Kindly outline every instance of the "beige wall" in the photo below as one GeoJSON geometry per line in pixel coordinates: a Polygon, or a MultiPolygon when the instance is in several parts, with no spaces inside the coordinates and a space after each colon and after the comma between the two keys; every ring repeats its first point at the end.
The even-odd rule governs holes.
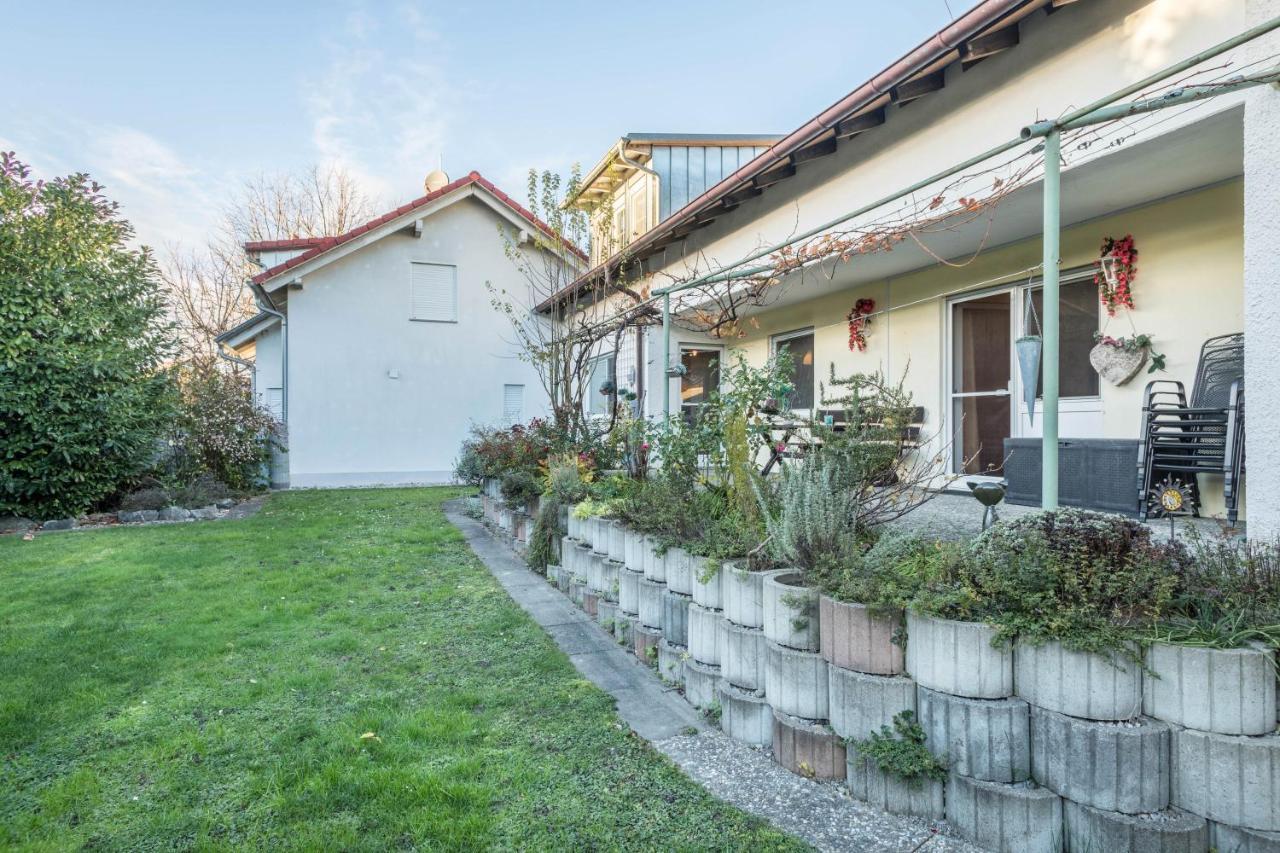
{"type": "MultiPolygon", "coordinates": [[[[1152,334],[1157,349],[1168,356],[1167,371],[1157,377],[1192,382],[1203,339],[1243,329],[1242,182],[1235,181],[1068,228],[1061,239],[1064,269],[1093,263],[1103,237],[1133,234],[1139,251],[1139,274],[1134,287],[1135,309],[1131,315],[1138,332],[1152,334]]],[[[833,362],[837,373],[883,371],[892,377],[903,375],[918,404],[925,406],[929,432],[951,433],[944,408],[944,349],[946,295],[1038,264],[1042,245],[1035,239],[985,252],[964,268],[952,268],[941,265],[756,315],[759,327],[737,345],[756,364],[766,357],[772,335],[810,326],[815,329],[816,374],[825,378],[833,362]],[[850,352],[844,318],[854,301],[867,296],[877,301],[877,309],[893,309],[872,321],[865,353],[850,352]]],[[[1101,382],[1102,437],[1137,438],[1143,388],[1150,377],[1142,374],[1120,388],[1101,382]]],[[[1220,487],[1206,483],[1206,510],[1221,513],[1220,487]]],[[[1116,336],[1133,334],[1124,315],[1115,317],[1106,330],[1116,336]]]]}

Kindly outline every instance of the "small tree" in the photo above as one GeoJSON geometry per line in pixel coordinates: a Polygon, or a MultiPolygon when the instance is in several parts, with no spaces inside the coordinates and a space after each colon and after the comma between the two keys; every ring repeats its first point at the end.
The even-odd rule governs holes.
{"type": "Polygon", "coordinates": [[[81,173],[46,181],[31,180],[30,169],[11,152],[0,154],[0,512],[26,513],[44,518],[83,512],[151,463],[156,441],[169,418],[169,383],[162,367],[172,350],[172,335],[151,251],[127,248],[134,231],[101,192],[100,186],[81,173]]]}

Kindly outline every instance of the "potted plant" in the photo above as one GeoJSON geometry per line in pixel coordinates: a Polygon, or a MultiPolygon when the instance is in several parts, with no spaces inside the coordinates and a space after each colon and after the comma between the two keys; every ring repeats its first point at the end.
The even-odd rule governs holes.
{"type": "Polygon", "coordinates": [[[1136,334],[1130,337],[1114,338],[1095,331],[1095,346],[1091,349],[1089,357],[1091,365],[1101,378],[1114,385],[1119,386],[1126,384],[1147,365],[1147,374],[1165,370],[1166,356],[1154,350],[1151,336],[1146,334],[1136,334]]]}

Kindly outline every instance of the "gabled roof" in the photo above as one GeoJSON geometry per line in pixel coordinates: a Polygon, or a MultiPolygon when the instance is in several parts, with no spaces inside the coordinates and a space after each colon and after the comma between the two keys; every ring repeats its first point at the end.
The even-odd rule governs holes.
{"type": "Polygon", "coordinates": [[[956,62],[967,68],[1018,43],[1018,21],[1043,7],[1051,12],[1076,0],[984,0],[836,102],[658,224],[626,247],[536,307],[540,311],[548,310],[627,258],[641,262],[737,207],[741,202],[761,194],[769,187],[796,175],[798,165],[835,153],[840,141],[870,130],[886,122],[885,107],[890,104],[904,104],[943,88],[945,69],[956,62]]]}
{"type": "Polygon", "coordinates": [[[327,238],[323,237],[303,237],[301,238],[293,238],[245,242],[243,246],[246,252],[276,251],[295,249],[310,249],[320,244],[327,238]]]}
{"type": "Polygon", "coordinates": [[[260,312],[216,336],[214,341],[220,344],[226,344],[234,349],[238,349],[265,330],[280,322],[279,317],[265,312],[260,312]]]}
{"type": "MultiPolygon", "coordinates": [[[[317,241],[300,254],[265,270],[252,278],[254,284],[263,284],[344,245],[349,242],[460,190],[470,187],[478,187],[549,238],[556,239],[554,231],[545,223],[478,173],[473,171],[437,190],[394,209],[341,235],[319,238],[302,238],[317,241]]],[[[578,259],[584,261],[587,255],[569,241],[559,238],[563,248],[578,259]]],[[[281,246],[277,244],[295,241],[265,241],[275,248],[297,248],[297,246],[281,246]]]]}

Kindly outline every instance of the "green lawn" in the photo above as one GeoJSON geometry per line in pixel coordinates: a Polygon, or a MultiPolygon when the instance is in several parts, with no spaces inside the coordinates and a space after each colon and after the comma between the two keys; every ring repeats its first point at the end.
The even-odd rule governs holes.
{"type": "Polygon", "coordinates": [[[619,723],[608,696],[581,678],[545,634],[508,598],[441,514],[441,503],[459,493],[447,488],[281,493],[249,520],[0,539],[0,847],[125,849],[263,847],[354,849],[588,849],[720,848],[793,849],[798,843],[711,797],[619,723]]]}

